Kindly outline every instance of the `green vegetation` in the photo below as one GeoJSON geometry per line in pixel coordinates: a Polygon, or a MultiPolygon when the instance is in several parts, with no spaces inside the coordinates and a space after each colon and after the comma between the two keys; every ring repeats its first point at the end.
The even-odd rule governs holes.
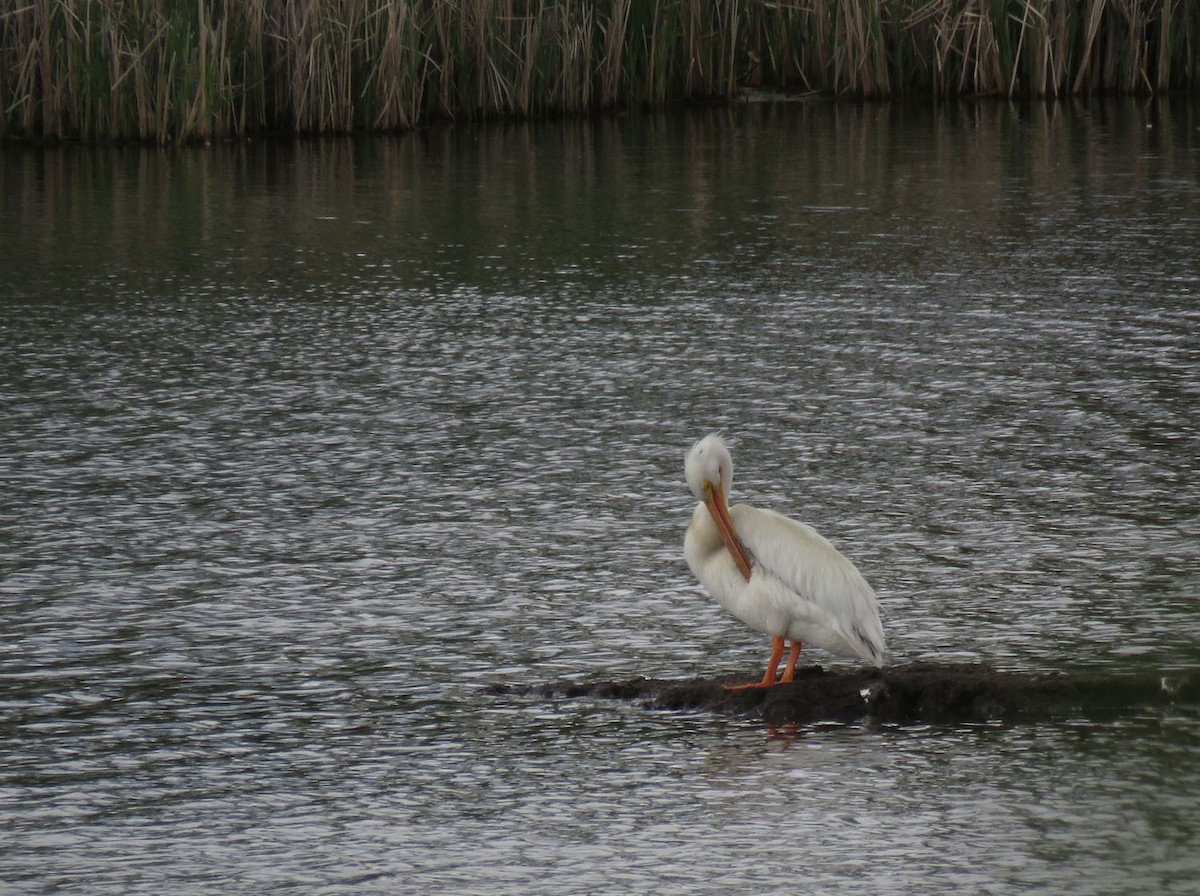
{"type": "Polygon", "coordinates": [[[848,96],[947,95],[1054,96],[1115,91],[1157,93],[1200,88],[1200,5],[1188,0],[288,0],[0,0],[0,136],[171,141],[273,131],[324,132],[407,129],[427,119],[578,113],[625,105],[728,98],[747,87],[815,91],[848,96]]]}

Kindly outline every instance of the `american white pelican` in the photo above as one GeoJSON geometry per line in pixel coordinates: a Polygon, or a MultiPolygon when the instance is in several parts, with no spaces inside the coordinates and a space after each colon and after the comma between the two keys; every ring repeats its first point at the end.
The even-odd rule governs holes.
{"type": "Polygon", "coordinates": [[[725,500],[732,483],[732,458],[720,435],[710,434],[696,443],[685,457],[685,474],[690,490],[699,499],[686,534],[684,554],[692,571],[723,608],[747,625],[772,637],[772,654],[762,681],[738,687],[773,686],[786,640],[791,642],[788,660],[780,682],[791,682],[803,642],[843,656],[857,656],[877,667],[882,666],[884,641],[876,594],[852,563],[811,527],[772,511],[741,504],[728,507],[725,500]]]}

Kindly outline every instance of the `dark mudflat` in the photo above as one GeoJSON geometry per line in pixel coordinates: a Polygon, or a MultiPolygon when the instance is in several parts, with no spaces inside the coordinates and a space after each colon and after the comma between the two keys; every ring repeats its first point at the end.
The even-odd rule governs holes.
{"type": "Polygon", "coordinates": [[[760,719],[772,725],[797,724],[821,721],[854,722],[862,720],[904,724],[939,724],[1056,717],[1115,718],[1139,707],[1161,706],[1181,702],[1196,708],[1197,690],[1190,674],[1177,672],[1119,676],[1096,673],[1070,674],[1034,674],[996,670],[984,665],[919,663],[884,669],[825,669],[815,666],[798,669],[793,683],[730,691],[724,685],[754,680],[753,674],[715,679],[674,680],[637,678],[621,681],[556,683],[532,687],[494,686],[491,692],[533,694],[554,698],[600,698],[635,702],[651,709],[696,710],[760,719]]]}

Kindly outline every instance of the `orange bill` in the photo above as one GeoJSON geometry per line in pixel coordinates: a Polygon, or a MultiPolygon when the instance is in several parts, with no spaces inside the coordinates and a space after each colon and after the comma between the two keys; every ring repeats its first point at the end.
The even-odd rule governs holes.
{"type": "Polygon", "coordinates": [[[732,524],[721,486],[705,481],[704,485],[708,497],[705,504],[718,529],[723,541],[739,570],[745,579],[749,580],[751,576],[751,565],[745,549],[738,538],[732,524]]]}

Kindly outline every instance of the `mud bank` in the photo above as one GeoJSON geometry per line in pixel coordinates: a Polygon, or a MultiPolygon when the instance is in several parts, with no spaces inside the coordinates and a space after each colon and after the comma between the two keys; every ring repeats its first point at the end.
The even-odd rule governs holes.
{"type": "Polygon", "coordinates": [[[619,681],[571,682],[528,687],[497,685],[489,690],[494,694],[529,694],[552,698],[595,698],[628,701],[653,709],[698,710],[757,719],[773,725],[798,724],[821,721],[854,722],[865,720],[901,724],[1007,721],[1055,717],[1116,718],[1142,708],[1178,705],[1197,707],[1197,690],[1193,674],[1176,672],[1137,675],[1073,674],[1035,674],[996,670],[984,665],[919,663],[884,669],[826,670],[818,665],[797,669],[795,682],[767,688],[728,690],[724,685],[755,680],[755,673],[711,679],[680,680],[637,678],[619,681]]]}

